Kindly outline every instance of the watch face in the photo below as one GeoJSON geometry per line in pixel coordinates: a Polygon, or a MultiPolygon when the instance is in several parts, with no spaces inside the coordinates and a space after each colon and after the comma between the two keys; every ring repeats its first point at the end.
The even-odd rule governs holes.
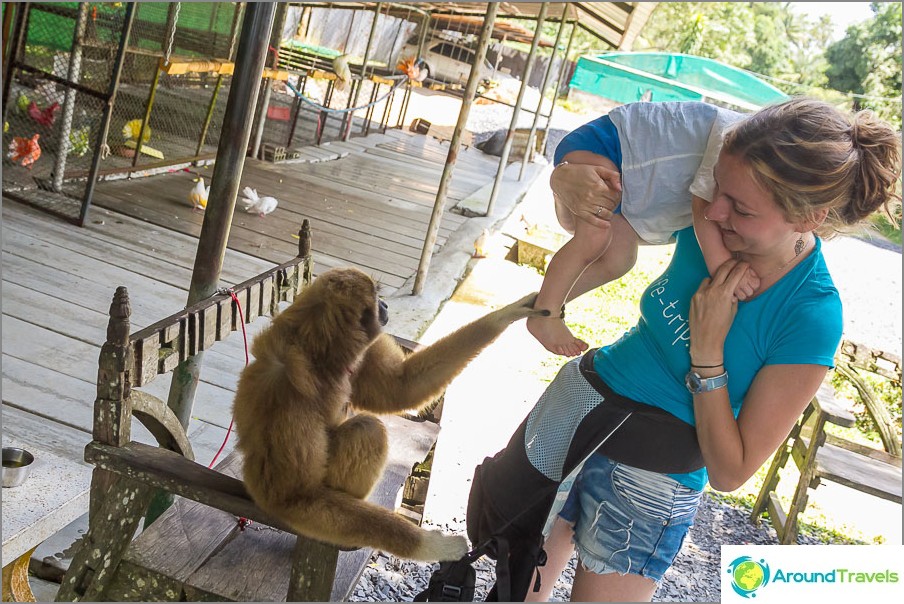
{"type": "Polygon", "coordinates": [[[685,382],[686,386],[691,393],[699,393],[702,385],[700,376],[696,373],[692,371],[689,371],[685,378],[685,382]]]}
{"type": "Polygon", "coordinates": [[[727,385],[727,373],[723,371],[723,374],[709,378],[703,378],[694,371],[690,371],[686,374],[685,381],[687,389],[693,394],[712,391],[727,385]]]}

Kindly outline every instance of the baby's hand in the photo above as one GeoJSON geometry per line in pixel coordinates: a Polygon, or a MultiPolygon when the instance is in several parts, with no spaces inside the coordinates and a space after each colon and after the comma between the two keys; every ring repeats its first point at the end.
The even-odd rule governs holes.
{"type": "Polygon", "coordinates": [[[752,268],[748,268],[735,290],[734,295],[739,301],[744,301],[751,297],[756,292],[760,285],[760,280],[757,274],[752,268]]]}

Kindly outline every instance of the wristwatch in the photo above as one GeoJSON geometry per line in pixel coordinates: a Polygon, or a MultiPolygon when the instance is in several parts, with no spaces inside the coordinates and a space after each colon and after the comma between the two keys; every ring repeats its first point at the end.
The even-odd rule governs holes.
{"type": "Polygon", "coordinates": [[[685,384],[688,390],[691,394],[695,394],[709,392],[721,388],[726,387],[728,382],[728,376],[727,371],[719,375],[708,378],[703,378],[696,372],[692,370],[687,373],[685,380],[685,384]]]}

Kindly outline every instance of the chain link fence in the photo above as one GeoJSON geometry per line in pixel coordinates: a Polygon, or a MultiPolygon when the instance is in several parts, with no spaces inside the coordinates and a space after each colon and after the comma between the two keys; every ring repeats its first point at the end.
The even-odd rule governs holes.
{"type": "Polygon", "coordinates": [[[79,224],[84,223],[96,177],[114,178],[212,158],[216,152],[231,78],[228,63],[234,56],[242,3],[69,3],[3,4],[4,20],[14,21],[4,81],[4,152],[3,191],[6,195],[40,207],[79,224]]]}

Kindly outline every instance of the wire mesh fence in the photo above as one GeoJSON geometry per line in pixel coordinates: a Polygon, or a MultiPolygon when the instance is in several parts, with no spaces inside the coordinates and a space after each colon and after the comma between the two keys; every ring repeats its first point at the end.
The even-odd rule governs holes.
{"type": "Polygon", "coordinates": [[[4,193],[80,223],[84,220],[95,179],[170,167],[214,156],[216,150],[231,80],[228,64],[234,53],[240,19],[241,3],[31,3],[12,8],[6,2],[3,9],[17,12],[4,90],[4,193]]]}

